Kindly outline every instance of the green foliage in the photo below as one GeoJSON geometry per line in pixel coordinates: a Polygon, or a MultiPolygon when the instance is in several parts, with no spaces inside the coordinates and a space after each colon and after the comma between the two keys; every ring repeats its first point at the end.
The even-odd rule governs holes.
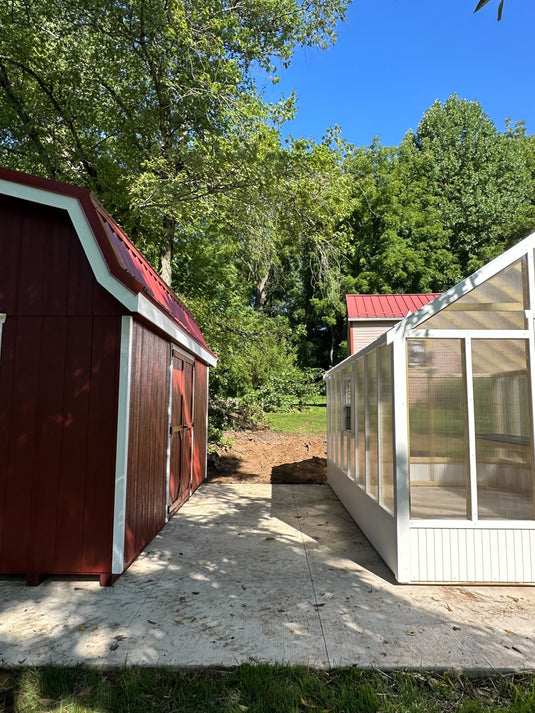
{"type": "Polygon", "coordinates": [[[304,405],[300,406],[296,404],[292,404],[292,410],[284,412],[276,412],[265,414],[265,421],[273,431],[288,433],[319,434],[324,434],[326,431],[326,401],[325,396],[315,396],[304,405]]]}
{"type": "Polygon", "coordinates": [[[355,209],[349,220],[354,235],[352,260],[353,290],[365,292],[403,292],[442,291],[454,284],[535,228],[533,163],[530,140],[525,137],[522,126],[511,127],[508,122],[504,133],[499,133],[477,102],[470,102],[453,95],[444,103],[436,101],[424,115],[416,132],[409,132],[397,149],[384,148],[376,141],[371,147],[356,150],[347,165],[357,190],[355,209]]]}
{"type": "Polygon", "coordinates": [[[478,104],[453,96],[428,108],[416,132],[409,132],[398,147],[382,147],[378,140],[368,147],[349,147],[335,127],[320,141],[281,138],[281,127],[296,111],[293,95],[272,106],[263,100],[256,81],[277,80],[277,68],[288,65],[297,46],[325,47],[334,41],[336,23],[343,18],[349,0],[239,0],[130,0],[122,3],[99,0],[14,0],[0,5],[0,164],[90,187],[197,317],[209,344],[221,359],[211,379],[211,391],[223,415],[215,426],[222,428],[232,413],[241,411],[245,423],[260,418],[264,410],[287,408],[289,399],[307,400],[313,381],[307,368],[326,368],[343,356],[346,292],[420,292],[445,290],[535,227],[535,140],[520,123],[499,132],[478,104]]]}
{"type": "Polygon", "coordinates": [[[334,668],[328,671],[313,670],[304,666],[258,665],[245,664],[230,670],[203,669],[183,671],[132,667],[111,671],[92,670],[88,668],[67,669],[59,667],[48,667],[4,672],[0,686],[0,706],[2,710],[13,710],[19,713],[44,713],[48,711],[69,711],[73,713],[143,713],[149,710],[215,713],[272,713],[289,713],[331,711],[345,711],[349,713],[421,713],[450,713],[454,711],[461,713],[530,713],[534,710],[533,675],[496,675],[476,678],[424,672],[390,672],[386,674],[354,668],[334,668]]]}

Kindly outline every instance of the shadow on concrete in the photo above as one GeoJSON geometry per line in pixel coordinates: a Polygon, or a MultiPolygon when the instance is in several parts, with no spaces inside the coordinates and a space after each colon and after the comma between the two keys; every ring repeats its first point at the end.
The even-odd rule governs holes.
{"type": "Polygon", "coordinates": [[[327,480],[327,459],[314,456],[312,458],[297,462],[286,463],[273,467],[271,473],[271,484],[326,484],[327,480]]]}
{"type": "Polygon", "coordinates": [[[385,582],[393,585],[397,584],[393,574],[372,546],[364,534],[339,501],[329,486],[319,485],[307,491],[307,497],[303,499],[299,490],[294,488],[272,488],[271,511],[272,516],[299,530],[309,539],[308,548],[318,549],[322,547],[329,549],[329,556],[349,560],[354,564],[367,570],[385,582]]]}
{"type": "Polygon", "coordinates": [[[535,667],[535,644],[532,633],[535,605],[535,591],[527,587],[455,587],[395,585],[388,571],[328,486],[266,485],[230,485],[205,483],[163,529],[132,566],[111,588],[100,588],[96,582],[48,579],[35,589],[14,578],[0,580],[0,666],[58,664],[114,667],[128,665],[163,666],[233,666],[247,661],[303,664],[325,668],[335,665],[388,668],[529,670],[535,667]]]}

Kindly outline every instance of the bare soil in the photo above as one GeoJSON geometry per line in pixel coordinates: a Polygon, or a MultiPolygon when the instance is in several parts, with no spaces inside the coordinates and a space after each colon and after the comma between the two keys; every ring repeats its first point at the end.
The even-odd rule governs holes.
{"type": "Polygon", "coordinates": [[[210,454],[208,461],[208,480],[215,482],[237,483],[241,482],[285,484],[320,484],[326,482],[326,436],[309,434],[282,433],[271,431],[226,432],[224,437],[232,439],[233,445],[227,449],[222,449],[216,454],[210,454]]]}

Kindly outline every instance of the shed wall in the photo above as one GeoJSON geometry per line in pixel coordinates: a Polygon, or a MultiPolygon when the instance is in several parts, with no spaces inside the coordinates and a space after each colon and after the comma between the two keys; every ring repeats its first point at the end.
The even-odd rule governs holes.
{"type": "Polygon", "coordinates": [[[195,367],[194,410],[194,434],[193,457],[192,492],[195,491],[205,478],[206,474],[207,436],[207,409],[208,387],[208,367],[197,360],[195,367]]]}
{"type": "Polygon", "coordinates": [[[111,571],[111,553],[120,333],[120,306],[97,283],[66,213],[3,197],[0,201],[0,251],[0,311],[8,315],[3,329],[0,359],[0,503],[0,571],[6,573],[102,573],[111,571]]]}
{"type": "Polygon", "coordinates": [[[169,405],[170,349],[169,342],[155,333],[139,322],[134,322],[132,339],[130,418],[126,505],[125,553],[124,558],[125,565],[129,564],[165,524],[167,503],[167,455],[169,435],[169,405]]]}
{"type": "Polygon", "coordinates": [[[335,465],[332,461],[328,460],[327,467],[328,482],[344,506],[380,555],[392,571],[397,575],[397,546],[396,525],[394,516],[386,511],[376,502],[366,494],[363,488],[347,477],[346,473],[335,465]]]}
{"type": "Polygon", "coordinates": [[[360,323],[356,322],[350,322],[350,336],[351,354],[356,353],[372,342],[396,324],[400,320],[382,320],[380,321],[364,321],[360,323]]]}

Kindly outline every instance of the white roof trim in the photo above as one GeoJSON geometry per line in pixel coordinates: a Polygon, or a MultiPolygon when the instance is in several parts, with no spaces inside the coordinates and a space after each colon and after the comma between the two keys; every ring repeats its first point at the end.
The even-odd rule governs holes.
{"type": "Polygon", "coordinates": [[[136,311],[161,329],[180,345],[192,353],[198,356],[210,366],[216,366],[218,359],[211,353],[206,350],[195,340],[174,320],[169,317],[159,309],[144,295],[140,293],[138,296],[138,307],[136,311]]]}
{"type": "Polygon", "coordinates": [[[0,194],[48,206],[62,209],[68,212],[97,282],[130,311],[139,314],[161,329],[169,336],[211,366],[217,365],[217,358],[191,337],[172,317],[167,315],[158,308],[142,293],[136,295],[111,274],[85,214],[77,198],[30,186],[0,179],[0,194]]]}
{"type": "Polygon", "coordinates": [[[528,253],[535,245],[535,233],[533,233],[497,257],[426,305],[402,320],[387,332],[388,344],[399,338],[407,336],[409,331],[414,330],[419,324],[433,316],[452,303],[501,271],[528,253]]]}
{"type": "Polygon", "coordinates": [[[327,372],[324,374],[323,379],[326,380],[335,373],[347,367],[350,363],[372,351],[379,347],[389,343],[386,338],[386,335],[390,332],[385,332],[379,336],[372,342],[353,354],[350,355],[341,362],[333,367],[327,372]]]}

